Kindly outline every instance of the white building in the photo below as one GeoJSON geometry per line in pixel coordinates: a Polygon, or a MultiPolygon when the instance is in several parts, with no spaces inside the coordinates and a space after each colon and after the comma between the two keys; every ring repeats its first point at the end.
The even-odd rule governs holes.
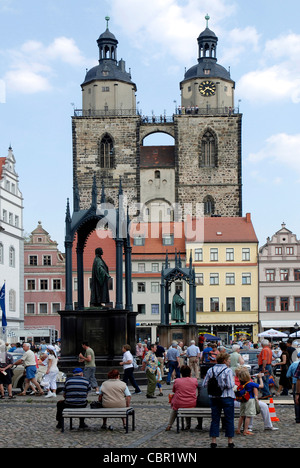
{"type": "Polygon", "coordinates": [[[18,175],[15,170],[15,165],[16,161],[11,146],[9,148],[7,157],[0,157],[0,288],[5,281],[6,296],[5,297],[5,304],[8,327],[20,327],[24,321],[24,249],[23,226],[23,201],[22,194],[19,189],[19,180],[18,175]]]}
{"type": "Polygon", "coordinates": [[[291,332],[295,331],[294,325],[300,324],[300,242],[295,235],[283,223],[281,229],[274,234],[271,238],[268,238],[266,244],[259,249],[259,311],[261,326],[261,330],[272,328],[278,329],[285,332],[291,332]]]}

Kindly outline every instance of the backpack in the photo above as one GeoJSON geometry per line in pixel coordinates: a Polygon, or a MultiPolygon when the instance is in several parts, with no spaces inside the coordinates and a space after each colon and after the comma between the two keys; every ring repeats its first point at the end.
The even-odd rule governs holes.
{"type": "Polygon", "coordinates": [[[246,382],[244,385],[240,384],[235,392],[236,400],[242,403],[243,403],[247,402],[250,398],[250,394],[245,388],[245,386],[250,382],[246,382]]]}
{"type": "MultiPolygon", "coordinates": [[[[209,378],[207,385],[207,390],[209,395],[212,396],[219,397],[222,395],[223,391],[223,389],[218,385],[218,381],[214,373],[213,367],[212,370],[213,376],[209,378]]],[[[217,376],[218,377],[220,376],[222,372],[227,369],[227,367],[223,369],[217,376]]]]}

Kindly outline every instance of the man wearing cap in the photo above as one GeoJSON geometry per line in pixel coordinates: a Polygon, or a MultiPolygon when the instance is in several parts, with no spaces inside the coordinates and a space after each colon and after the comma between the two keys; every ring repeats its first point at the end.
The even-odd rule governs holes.
{"type": "MultiPolygon", "coordinates": [[[[80,368],[75,368],[73,371],[73,375],[67,379],[65,383],[64,394],[64,400],[57,401],[57,407],[56,420],[58,421],[57,428],[62,428],[62,413],[64,408],[85,408],[88,404],[87,400],[87,396],[90,389],[91,389],[89,381],[83,376],[83,370],[80,368]]],[[[87,426],[84,422],[84,418],[80,418],[80,423],[79,428],[86,428],[87,426]]]]}

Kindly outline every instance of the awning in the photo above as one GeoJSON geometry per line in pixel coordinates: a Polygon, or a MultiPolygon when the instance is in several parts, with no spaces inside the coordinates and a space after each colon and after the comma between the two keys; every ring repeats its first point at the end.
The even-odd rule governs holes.
{"type": "Polygon", "coordinates": [[[261,321],[261,327],[264,328],[268,328],[266,329],[272,328],[276,329],[283,328],[294,328],[295,322],[295,321],[288,320],[290,321],[278,320],[280,321],[273,320],[269,320],[271,321],[261,321]]]}

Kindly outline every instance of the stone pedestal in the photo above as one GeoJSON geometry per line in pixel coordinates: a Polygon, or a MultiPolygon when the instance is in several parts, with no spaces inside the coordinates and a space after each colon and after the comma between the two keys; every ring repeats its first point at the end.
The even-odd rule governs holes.
{"type": "Polygon", "coordinates": [[[82,342],[86,340],[95,353],[96,363],[97,366],[117,366],[123,355],[122,350],[123,344],[129,344],[134,354],[136,345],[136,318],[137,312],[131,312],[127,310],[119,310],[112,308],[105,308],[101,309],[91,309],[71,311],[60,311],[61,321],[61,353],[60,364],[67,366],[80,366],[78,359],[79,352],[82,352],[82,342]]]}
{"type": "Polygon", "coordinates": [[[195,340],[195,344],[198,345],[198,325],[192,325],[188,324],[178,323],[179,324],[165,325],[158,325],[157,330],[157,335],[159,339],[159,343],[166,348],[170,347],[173,341],[183,341],[184,345],[189,346],[191,340],[195,340]]]}

